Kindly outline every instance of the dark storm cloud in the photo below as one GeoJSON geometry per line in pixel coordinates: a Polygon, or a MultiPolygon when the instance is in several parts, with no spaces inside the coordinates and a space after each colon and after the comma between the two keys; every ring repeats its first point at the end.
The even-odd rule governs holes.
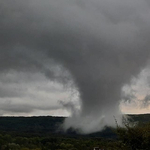
{"type": "Polygon", "coordinates": [[[56,110],[61,108],[58,106],[48,106],[42,107],[29,104],[28,105],[26,104],[14,104],[10,101],[8,101],[8,103],[1,104],[0,109],[6,112],[19,113],[30,113],[34,111],[35,110],[56,110]]]}
{"type": "Polygon", "coordinates": [[[102,128],[106,125],[115,125],[114,116],[119,120],[121,117],[119,107],[119,101],[121,98],[121,89],[124,84],[129,82],[131,78],[139,73],[146,64],[149,57],[149,42],[150,32],[149,28],[150,22],[150,10],[147,1],[133,0],[128,1],[118,0],[105,0],[100,1],[84,0],[81,1],[77,0],[60,0],[42,1],[38,0],[22,1],[17,0],[13,1],[7,0],[2,0],[0,3],[0,48],[1,52],[0,61],[0,71],[2,72],[11,70],[29,72],[41,72],[48,78],[52,80],[57,80],[66,83],[73,79],[74,85],[79,92],[79,97],[81,101],[81,109],[78,114],[74,113],[72,114],[72,118],[67,119],[65,123],[66,128],[73,126],[76,128],[82,128],[84,132],[91,132],[96,131],[102,128]],[[53,68],[56,66],[60,65],[61,71],[53,68]]]}

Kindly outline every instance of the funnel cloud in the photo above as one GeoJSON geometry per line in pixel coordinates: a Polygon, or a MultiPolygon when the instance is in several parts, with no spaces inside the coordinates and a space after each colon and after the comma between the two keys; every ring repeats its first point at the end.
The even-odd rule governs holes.
{"type": "MultiPolygon", "coordinates": [[[[129,84],[132,78],[137,76],[148,64],[150,52],[149,48],[150,30],[150,4],[148,0],[94,0],[43,0],[28,0],[24,1],[16,0],[0,0],[0,7],[0,74],[1,80],[5,78],[4,74],[9,74],[12,72],[17,75],[23,73],[25,77],[18,83],[24,85],[29,79],[25,76],[31,74],[36,75],[34,81],[44,80],[48,80],[63,84],[68,88],[73,88],[77,93],[79,101],[79,106],[77,109],[75,103],[60,102],[60,104],[71,110],[71,116],[65,120],[64,125],[65,129],[72,127],[80,130],[84,133],[89,133],[98,131],[102,129],[106,126],[115,126],[114,116],[120,124],[121,122],[121,112],[119,107],[121,98],[122,89],[125,84],[129,84]],[[46,79],[42,79],[37,75],[42,73],[46,79]]],[[[10,82],[8,79],[5,83],[5,89],[1,85],[0,97],[23,97],[24,93],[12,91],[6,92],[10,82]]],[[[49,108],[46,107],[42,109],[58,109],[56,105],[49,108]]],[[[31,105],[26,111],[31,112],[33,108],[31,105]]],[[[16,78],[11,82],[17,82],[16,78]]],[[[17,107],[12,107],[13,111],[17,107]]]]}

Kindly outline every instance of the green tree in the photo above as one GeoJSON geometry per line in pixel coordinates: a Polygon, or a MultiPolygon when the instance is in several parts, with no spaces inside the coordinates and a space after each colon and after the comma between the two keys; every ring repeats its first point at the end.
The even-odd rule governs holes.
{"type": "Polygon", "coordinates": [[[119,138],[126,147],[128,147],[128,149],[135,150],[149,150],[150,140],[150,124],[143,125],[137,126],[139,125],[133,126],[128,125],[130,124],[125,124],[125,127],[123,128],[118,126],[117,129],[117,131],[119,138]]]}

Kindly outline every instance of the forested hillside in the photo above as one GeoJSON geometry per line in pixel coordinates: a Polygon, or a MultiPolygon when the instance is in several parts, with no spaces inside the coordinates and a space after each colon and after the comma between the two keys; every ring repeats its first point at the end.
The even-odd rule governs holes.
{"type": "Polygon", "coordinates": [[[116,129],[107,127],[106,129],[101,132],[91,134],[87,135],[77,134],[73,129],[69,129],[66,133],[62,130],[61,125],[65,118],[63,117],[53,117],[49,116],[41,117],[0,117],[0,150],[93,150],[94,147],[98,147],[105,150],[140,150],[144,149],[145,150],[149,150],[150,140],[150,114],[146,114],[142,115],[128,115],[130,122],[126,122],[124,128],[117,125],[116,121],[116,129]],[[132,126],[132,122],[136,122],[134,126],[132,126]]]}
{"type": "Polygon", "coordinates": [[[62,122],[63,124],[64,118],[65,117],[55,117],[47,116],[44,116],[40,117],[0,117],[0,131],[5,132],[5,131],[8,132],[20,133],[33,134],[50,134],[59,132],[62,122]]]}
{"type": "MultiPolygon", "coordinates": [[[[62,124],[65,118],[66,117],[59,117],[45,116],[42,116],[38,117],[0,117],[0,132],[3,133],[8,132],[6,133],[21,135],[19,134],[30,135],[38,135],[43,136],[47,135],[64,136],[78,136],[97,137],[114,138],[116,137],[114,132],[109,128],[108,127],[101,132],[91,134],[87,135],[83,135],[79,134],[75,131],[72,129],[70,129],[66,132],[64,132],[62,128],[62,124]]],[[[145,123],[150,122],[150,114],[144,114],[140,115],[128,115],[131,122],[135,122],[141,124],[145,123]]]]}

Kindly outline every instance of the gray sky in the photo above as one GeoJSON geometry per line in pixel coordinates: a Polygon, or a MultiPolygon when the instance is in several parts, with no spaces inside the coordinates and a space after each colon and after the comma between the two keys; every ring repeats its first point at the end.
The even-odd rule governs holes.
{"type": "MultiPolygon", "coordinates": [[[[121,113],[119,106],[122,99],[131,103],[135,101],[136,94],[131,92],[133,91],[133,76],[136,80],[136,84],[143,78],[139,78],[140,72],[145,68],[149,69],[149,59],[150,52],[149,48],[150,30],[150,2],[147,0],[92,0],[37,0],[28,0],[24,1],[16,0],[1,0],[0,3],[0,115],[66,115],[71,114],[71,118],[67,119],[64,125],[66,129],[71,126],[83,129],[83,132],[93,132],[101,129],[106,125],[115,125],[114,115],[120,123],[121,113]],[[132,87],[129,92],[121,90],[126,85],[132,87]]],[[[147,98],[149,94],[147,92],[145,95],[146,102],[148,102],[147,98]]]]}

